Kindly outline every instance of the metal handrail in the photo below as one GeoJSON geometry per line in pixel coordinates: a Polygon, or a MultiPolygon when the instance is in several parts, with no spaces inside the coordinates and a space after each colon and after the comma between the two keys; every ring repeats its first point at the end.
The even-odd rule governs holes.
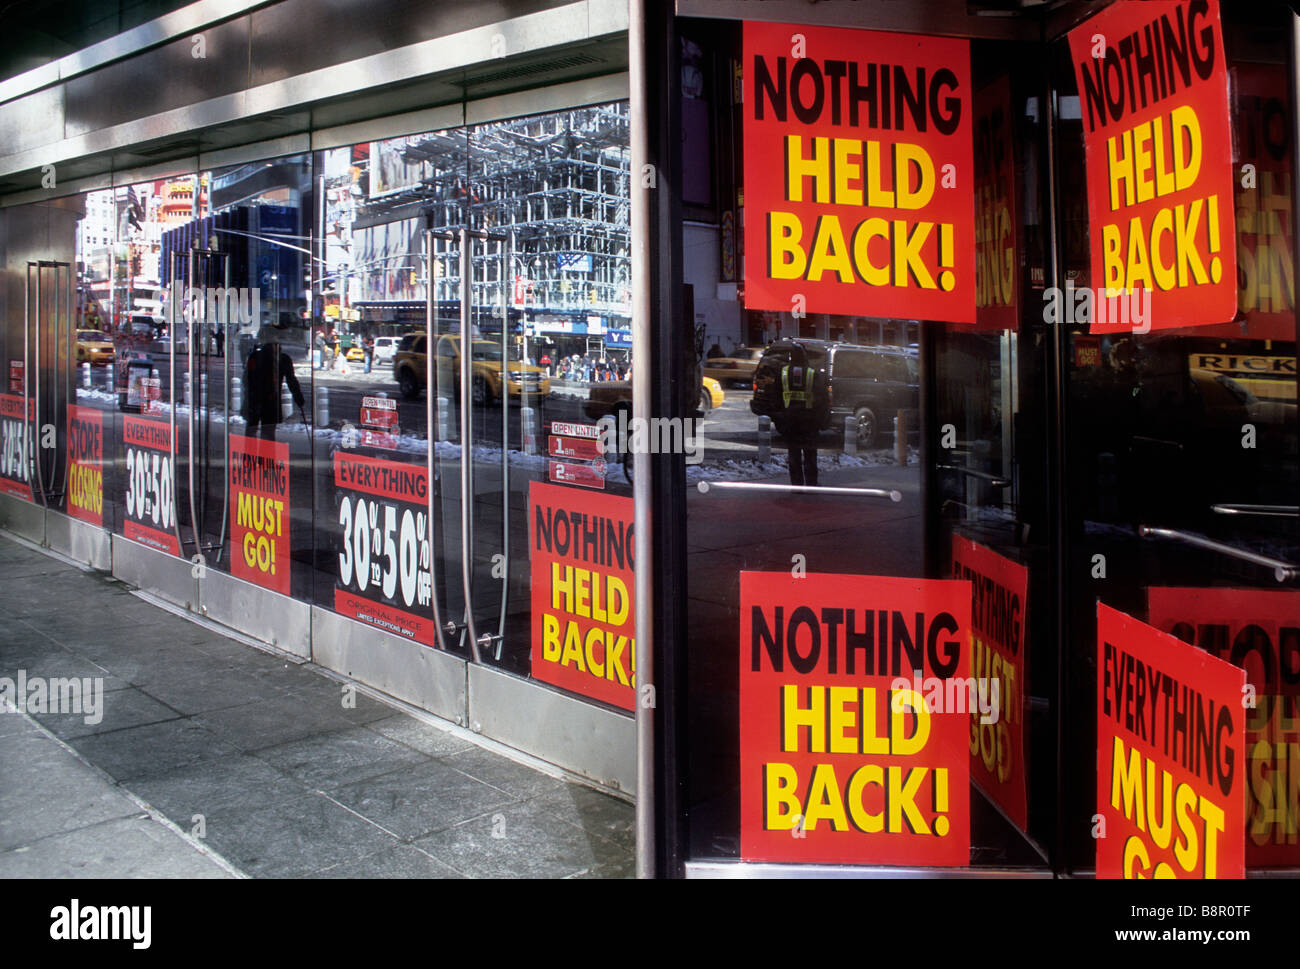
{"type": "MultiPolygon", "coordinates": [[[[169,446],[171,465],[170,470],[172,482],[171,496],[173,503],[173,529],[177,544],[177,554],[183,556],[184,548],[180,530],[178,510],[179,500],[179,483],[177,467],[178,456],[176,434],[175,329],[182,311],[181,305],[174,305],[172,309],[172,320],[167,332],[169,360],[169,400],[168,404],[170,433],[169,446]]],[[[174,250],[171,254],[172,279],[176,278],[176,270],[180,262],[181,252],[174,250]]],[[[187,286],[180,304],[189,298],[191,286],[187,286]]],[[[148,400],[148,395],[144,394],[144,399],[148,400]]]]}
{"type": "Polygon", "coordinates": [[[978,478],[987,481],[992,487],[1001,488],[1009,487],[1011,483],[1010,479],[996,475],[971,469],[959,465],[941,464],[936,466],[937,470],[947,470],[978,478]]]}
{"type": "Polygon", "coordinates": [[[1229,545],[1195,534],[1172,529],[1142,525],[1138,525],[1138,535],[1144,538],[1155,537],[1175,540],[1267,568],[1272,568],[1277,582],[1281,583],[1294,578],[1300,573],[1300,567],[1288,562],[1229,545]]]}
{"type": "Polygon", "coordinates": [[[460,468],[461,502],[462,577],[465,612],[465,622],[472,658],[476,664],[481,662],[480,648],[472,606],[473,508],[471,383],[472,377],[472,340],[470,336],[471,286],[470,229],[462,226],[459,232],[461,274],[460,337],[461,464],[460,468]]]}
{"type": "MultiPolygon", "coordinates": [[[[73,369],[76,364],[75,348],[77,341],[77,326],[74,318],[75,308],[76,276],[74,268],[69,264],[68,273],[68,311],[66,317],[68,328],[68,336],[67,361],[65,371],[65,401],[70,407],[76,398],[73,380],[73,369]]],[[[66,497],[70,494],[71,476],[71,454],[64,454],[65,472],[64,476],[63,493],[66,497]]]]}
{"type": "Polygon", "coordinates": [[[1268,516],[1273,517],[1300,517],[1300,506],[1294,505],[1235,504],[1226,503],[1212,505],[1211,509],[1214,513],[1224,515],[1268,516]]]}
{"type": "MultiPolygon", "coordinates": [[[[514,232],[501,241],[500,267],[502,323],[501,327],[503,390],[502,401],[502,443],[501,452],[502,474],[502,527],[503,557],[500,606],[494,658],[500,660],[504,644],[504,631],[507,613],[507,599],[509,588],[510,558],[510,516],[509,431],[509,315],[510,293],[508,278],[514,246],[514,232]]],[[[527,361],[526,355],[520,363],[520,395],[521,441],[523,436],[524,401],[527,384],[525,378],[527,361]]]]}
{"type": "Polygon", "coordinates": [[[895,503],[903,501],[901,491],[883,489],[828,486],[788,485],[773,483],[734,481],[712,481],[700,480],[697,485],[698,491],[704,495],[715,489],[761,492],[771,492],[797,494],[839,494],[872,497],[886,498],[895,503]]]}
{"type": "Polygon", "coordinates": [[[224,482],[222,508],[222,520],[215,562],[220,563],[225,548],[230,502],[230,438],[232,419],[230,400],[230,336],[231,332],[230,305],[231,262],[230,253],[216,253],[223,258],[225,268],[224,277],[226,296],[223,301],[226,308],[226,320],[223,329],[223,411],[225,428],[224,435],[224,482]]]}
{"type": "MultiPolygon", "coordinates": [[[[65,461],[64,490],[59,492],[46,488],[41,449],[31,447],[31,429],[34,424],[39,435],[42,397],[41,348],[44,329],[41,325],[43,304],[42,291],[43,269],[54,270],[54,306],[53,311],[54,349],[54,367],[58,368],[61,337],[60,306],[66,296],[64,319],[72,327],[73,281],[72,268],[69,263],[55,260],[35,260],[27,262],[24,321],[24,406],[28,408],[24,418],[24,446],[27,452],[23,458],[27,470],[26,481],[31,488],[31,467],[35,465],[37,490],[42,506],[48,508],[48,499],[66,494],[69,469],[65,461]],[[32,310],[30,297],[32,267],[36,268],[36,298],[35,315],[37,324],[35,338],[35,397],[29,397],[28,375],[31,352],[31,334],[32,310]],[[65,269],[69,277],[66,294],[60,284],[61,274],[65,269]]],[[[71,361],[65,368],[65,401],[71,398],[71,361]]],[[[59,449],[55,446],[51,474],[51,486],[58,477],[59,449]]],[[[71,355],[72,335],[69,331],[69,355],[71,355]]],[[[55,403],[55,421],[59,417],[55,403]]]]}
{"type": "Polygon", "coordinates": [[[28,261],[27,265],[24,298],[24,345],[23,368],[23,405],[25,411],[23,415],[24,439],[23,444],[24,452],[22,458],[25,482],[30,490],[31,484],[33,459],[33,450],[31,446],[31,426],[34,409],[29,391],[30,355],[30,339],[32,267],[37,266],[37,311],[39,315],[39,281],[40,273],[39,262],[28,261]]]}
{"type": "MultiPolygon", "coordinates": [[[[40,419],[42,390],[41,383],[41,353],[42,331],[41,323],[43,305],[42,294],[42,270],[46,261],[38,261],[36,277],[36,319],[37,323],[35,345],[35,397],[28,416],[33,423],[38,437],[40,433],[40,419]]],[[[43,506],[48,507],[41,457],[39,446],[33,449],[33,461],[36,471],[38,495],[43,506]]]]}
{"type": "MultiPolygon", "coordinates": [[[[188,456],[187,469],[188,496],[191,513],[191,533],[196,555],[201,555],[201,526],[197,511],[195,477],[196,455],[194,442],[197,419],[195,402],[201,397],[195,370],[196,349],[193,337],[195,311],[190,311],[186,322],[187,350],[187,366],[189,394],[187,405],[188,456]]],[[[186,298],[191,298],[198,255],[196,248],[187,252],[189,285],[186,298]]],[[[172,387],[173,401],[176,388],[172,387]]],[[[173,336],[169,330],[169,338],[173,336]]]]}
{"type": "Polygon", "coordinates": [[[439,607],[434,528],[435,433],[433,380],[434,368],[433,320],[434,316],[433,291],[431,272],[433,253],[431,244],[436,233],[426,228],[423,239],[426,273],[426,436],[427,440],[426,461],[426,490],[427,536],[429,551],[430,594],[437,648],[447,649],[444,635],[453,633],[456,625],[448,621],[447,625],[451,629],[444,629],[439,607]]]}

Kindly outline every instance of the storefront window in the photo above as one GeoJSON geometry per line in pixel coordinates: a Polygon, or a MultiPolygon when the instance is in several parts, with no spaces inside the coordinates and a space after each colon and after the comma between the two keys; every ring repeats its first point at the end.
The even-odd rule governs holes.
{"type": "MultiPolygon", "coordinates": [[[[627,108],[610,104],[356,145],[318,154],[324,185],[321,301],[315,309],[313,352],[318,397],[328,408],[317,437],[317,502],[331,512],[319,545],[316,601],[348,616],[630,710],[633,678],[630,601],[602,599],[609,647],[564,641],[577,633],[572,602],[551,603],[552,565],[586,583],[598,570],[574,573],[581,560],[557,551],[545,563],[531,542],[556,542],[549,530],[558,516],[567,535],[571,511],[589,512],[588,522],[617,535],[618,556],[596,562],[619,573],[623,598],[630,595],[630,476],[596,423],[630,413],[630,260],[627,108]],[[356,485],[369,468],[395,484],[379,488],[356,485]],[[390,515],[396,556],[384,551],[390,515]]],[[[593,595],[610,596],[608,583],[593,595]]]]}

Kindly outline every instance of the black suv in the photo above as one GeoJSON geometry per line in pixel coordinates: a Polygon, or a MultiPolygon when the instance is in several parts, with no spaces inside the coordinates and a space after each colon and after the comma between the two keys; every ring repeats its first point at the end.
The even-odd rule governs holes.
{"type": "Polygon", "coordinates": [[[898,410],[915,411],[919,406],[918,356],[916,349],[896,346],[870,346],[806,339],[777,341],[766,349],[755,371],[751,409],[755,414],[771,416],[778,434],[785,435],[781,401],[781,369],[789,363],[793,347],[797,344],[805,350],[810,365],[827,375],[831,401],[830,427],[842,427],[845,416],[852,415],[857,421],[859,449],[876,447],[882,426],[890,427],[898,410]]]}

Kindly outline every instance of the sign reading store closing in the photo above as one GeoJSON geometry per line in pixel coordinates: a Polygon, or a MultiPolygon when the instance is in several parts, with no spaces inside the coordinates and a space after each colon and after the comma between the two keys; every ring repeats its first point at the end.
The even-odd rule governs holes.
{"type": "Polygon", "coordinates": [[[1237,309],[1237,270],[1227,74],[1217,0],[1183,0],[1176,2],[1114,4],[1070,32],[1071,55],[1077,77],[1085,145],[1090,224],[1092,285],[1109,303],[1095,308],[1092,332],[1130,331],[1139,319],[1158,329],[1231,321],[1237,309]]]}
{"type": "Polygon", "coordinates": [[[964,40],[861,30],[746,22],[743,35],[745,83],[744,150],[746,304],[749,308],[801,313],[864,314],[974,323],[976,293],[972,108],[968,43],[964,40]]]}

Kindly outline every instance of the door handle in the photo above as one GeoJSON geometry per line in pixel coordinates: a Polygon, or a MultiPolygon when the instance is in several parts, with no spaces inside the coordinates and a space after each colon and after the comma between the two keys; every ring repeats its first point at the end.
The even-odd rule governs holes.
{"type": "MultiPolygon", "coordinates": [[[[500,660],[504,642],[504,630],[507,612],[510,564],[510,530],[509,425],[509,292],[508,278],[514,249],[514,234],[512,232],[501,240],[499,280],[501,287],[501,345],[503,381],[501,466],[502,482],[502,556],[501,599],[495,645],[494,659],[500,660]]],[[[526,379],[527,355],[521,354],[519,387],[520,400],[521,438],[523,433],[524,399],[528,383],[526,379]]]]}
{"type": "MultiPolygon", "coordinates": [[[[187,366],[189,394],[187,409],[188,454],[187,473],[192,539],[196,554],[201,554],[201,524],[197,515],[195,475],[196,454],[194,444],[196,421],[196,401],[201,399],[201,392],[196,379],[195,364],[196,353],[193,333],[195,312],[191,312],[187,321],[186,333],[187,337],[187,366]]],[[[188,273],[190,282],[189,291],[193,292],[193,282],[198,255],[198,250],[188,250],[188,273]]]]}
{"type": "MultiPolygon", "coordinates": [[[[24,435],[22,460],[26,479],[29,489],[32,483],[34,463],[38,481],[40,476],[40,467],[34,460],[34,451],[31,440],[32,425],[36,411],[35,402],[30,394],[29,377],[31,370],[31,348],[30,344],[32,272],[34,266],[36,270],[36,311],[39,318],[41,300],[40,287],[41,263],[37,261],[28,261],[27,266],[26,283],[24,297],[24,337],[23,404],[25,411],[23,417],[24,435]]],[[[43,487],[37,486],[43,507],[45,503],[43,487]]],[[[35,384],[39,395],[39,376],[35,384]]],[[[36,356],[39,370],[39,347],[36,356]]]]}
{"type": "Polygon", "coordinates": [[[1156,537],[1174,540],[1216,552],[1223,555],[1264,567],[1273,569],[1275,579],[1279,584],[1295,578],[1300,572],[1300,568],[1291,563],[1213,540],[1197,534],[1167,528],[1138,525],[1138,535],[1144,538],[1156,537]]]}
{"type": "Polygon", "coordinates": [[[463,226],[459,231],[461,282],[460,318],[460,410],[461,454],[460,470],[461,502],[462,580],[465,605],[465,624],[473,661],[477,664],[481,662],[480,643],[472,607],[473,499],[473,486],[471,390],[472,370],[471,300],[472,290],[471,281],[472,261],[470,250],[471,230],[463,226]]]}
{"type": "Polygon", "coordinates": [[[224,550],[228,524],[231,470],[230,472],[230,430],[232,419],[230,408],[230,351],[231,309],[230,295],[231,271],[230,253],[212,252],[223,261],[225,294],[221,302],[226,319],[222,327],[224,344],[222,349],[223,365],[223,397],[224,445],[222,518],[219,538],[216,548],[216,562],[220,563],[224,550]]]}
{"type": "Polygon", "coordinates": [[[437,233],[431,229],[426,229],[423,235],[426,295],[425,360],[426,418],[426,520],[427,538],[430,555],[430,592],[437,648],[447,649],[445,636],[453,633],[457,627],[449,621],[444,624],[440,614],[436,561],[436,547],[434,539],[434,512],[435,448],[434,385],[433,376],[437,361],[434,344],[433,247],[434,236],[449,240],[452,233],[437,233]]]}
{"type": "MultiPolygon", "coordinates": [[[[177,462],[176,418],[175,343],[176,329],[183,312],[185,301],[189,299],[190,294],[188,284],[182,295],[181,306],[173,307],[173,320],[168,329],[169,377],[169,400],[168,405],[170,433],[170,454],[171,462],[170,473],[172,481],[171,495],[173,506],[173,531],[177,541],[178,552],[183,558],[183,542],[181,536],[178,511],[179,497],[177,462]]],[[[182,253],[174,251],[171,254],[171,266],[173,279],[177,274],[177,270],[180,266],[182,253]]]]}
{"type": "MultiPolygon", "coordinates": [[[[33,424],[37,435],[41,434],[42,393],[42,344],[44,335],[42,323],[44,270],[53,269],[54,285],[52,318],[54,366],[59,367],[59,348],[62,341],[60,307],[64,306],[67,322],[71,323],[72,279],[70,263],[51,260],[28,261],[25,297],[24,336],[24,404],[29,410],[24,416],[24,446],[27,452],[23,458],[28,471],[27,478],[30,487],[32,465],[35,466],[37,490],[42,506],[48,508],[48,499],[66,494],[66,484],[63,492],[54,492],[52,487],[58,476],[59,459],[58,448],[54,447],[54,462],[51,469],[51,489],[46,487],[41,448],[33,448],[31,440],[33,424]],[[35,267],[36,329],[34,350],[35,378],[35,395],[29,398],[28,365],[31,355],[31,332],[32,310],[30,299],[33,266],[35,267]],[[69,274],[66,294],[61,283],[64,270],[69,274]]],[[[71,392],[70,364],[65,370],[65,391],[71,392]]],[[[58,418],[56,401],[54,419],[58,418]]],[[[65,479],[68,470],[65,462],[65,479]]]]}
{"type": "Polygon", "coordinates": [[[700,480],[697,486],[698,491],[704,495],[714,490],[722,490],[795,494],[823,494],[852,495],[862,497],[885,498],[895,503],[902,502],[902,493],[897,490],[871,488],[832,486],[789,485],[774,483],[739,481],[714,481],[700,480]]]}
{"type": "Polygon", "coordinates": [[[1238,515],[1300,518],[1300,506],[1294,505],[1235,504],[1228,503],[1212,504],[1211,509],[1214,513],[1224,515],[1238,515]]]}

